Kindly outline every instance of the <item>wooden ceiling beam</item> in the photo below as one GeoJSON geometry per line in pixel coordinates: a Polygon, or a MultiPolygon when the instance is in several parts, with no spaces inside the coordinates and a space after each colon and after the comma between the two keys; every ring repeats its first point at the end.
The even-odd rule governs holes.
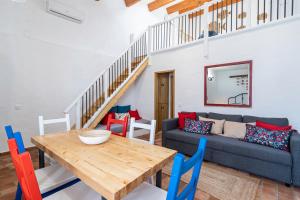
{"type": "Polygon", "coordinates": [[[124,0],[125,2],[126,7],[129,7],[135,4],[141,0],[124,0]]]}
{"type": "Polygon", "coordinates": [[[197,8],[201,6],[205,3],[208,2],[212,1],[210,0],[199,0],[198,3],[196,3],[190,4],[192,5],[188,7],[180,10],[179,11],[178,10],[179,14],[183,14],[184,13],[192,10],[197,8]]]}
{"type": "Polygon", "coordinates": [[[182,1],[167,8],[167,13],[170,14],[171,14],[180,10],[187,8],[192,5],[196,3],[194,2],[198,3],[199,0],[185,0],[183,1],[182,1]]]}
{"type": "MultiPolygon", "coordinates": [[[[223,1],[218,3],[218,7],[217,4],[211,5],[209,8],[209,12],[212,12],[223,7],[223,8],[227,6],[231,5],[231,2],[227,0],[228,1],[224,0],[223,1]]],[[[204,12],[202,9],[200,12],[198,11],[192,14],[189,14],[189,18],[196,17],[204,14],[204,12]]],[[[241,0],[232,0],[232,4],[235,4],[241,2],[241,0]]]]}
{"type": "Polygon", "coordinates": [[[148,4],[148,7],[149,11],[153,11],[172,2],[176,1],[174,0],[156,0],[152,1],[152,2],[148,4]]]}

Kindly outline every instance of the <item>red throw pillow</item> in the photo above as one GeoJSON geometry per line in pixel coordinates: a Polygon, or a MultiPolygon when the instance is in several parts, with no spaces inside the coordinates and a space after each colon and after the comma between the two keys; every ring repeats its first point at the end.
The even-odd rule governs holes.
{"type": "Polygon", "coordinates": [[[101,124],[106,125],[107,125],[109,115],[112,115],[112,118],[115,119],[115,113],[113,112],[109,112],[111,113],[107,113],[105,117],[102,119],[101,124]]]}
{"type": "Polygon", "coordinates": [[[130,117],[132,117],[136,119],[134,120],[138,120],[142,119],[139,114],[138,110],[133,111],[135,110],[131,110],[129,111],[130,117]]]}
{"type": "Polygon", "coordinates": [[[178,124],[180,129],[184,129],[185,124],[185,120],[186,118],[194,120],[196,120],[197,116],[196,117],[196,112],[192,112],[190,113],[178,113],[179,121],[178,119],[178,124]]]}
{"type": "Polygon", "coordinates": [[[273,131],[288,131],[292,129],[292,126],[279,126],[267,123],[260,121],[256,121],[256,126],[262,128],[267,129],[273,131]]]}

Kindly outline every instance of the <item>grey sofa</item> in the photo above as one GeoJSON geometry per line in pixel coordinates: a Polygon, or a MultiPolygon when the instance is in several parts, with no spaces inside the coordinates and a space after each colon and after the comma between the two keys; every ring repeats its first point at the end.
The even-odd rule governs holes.
{"type": "MultiPolygon", "coordinates": [[[[247,143],[234,138],[231,138],[218,135],[202,135],[191,133],[186,133],[178,128],[178,118],[165,120],[163,121],[162,130],[162,142],[163,146],[179,151],[181,153],[191,156],[196,152],[199,138],[204,137],[208,139],[205,156],[205,160],[261,176],[285,183],[289,185],[292,184],[296,186],[300,186],[300,137],[299,133],[293,133],[290,139],[290,152],[283,151],[256,144],[247,143]]],[[[252,116],[232,115],[226,115],[215,113],[197,113],[197,116],[207,117],[214,119],[225,119],[228,121],[243,122],[247,123],[259,120],[276,125],[285,126],[289,124],[288,118],[265,118],[252,116]]]]}

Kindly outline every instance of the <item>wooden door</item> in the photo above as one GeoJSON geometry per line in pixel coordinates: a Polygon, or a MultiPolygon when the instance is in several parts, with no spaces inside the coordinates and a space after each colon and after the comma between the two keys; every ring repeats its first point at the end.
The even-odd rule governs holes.
{"type": "Polygon", "coordinates": [[[170,89],[169,88],[169,73],[165,73],[161,74],[158,74],[157,79],[157,129],[159,132],[162,128],[162,121],[169,118],[169,93],[170,89]]]}

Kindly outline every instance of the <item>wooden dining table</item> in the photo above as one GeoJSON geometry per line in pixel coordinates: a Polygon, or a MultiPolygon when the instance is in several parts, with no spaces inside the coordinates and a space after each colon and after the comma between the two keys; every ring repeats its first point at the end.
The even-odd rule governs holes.
{"type": "Polygon", "coordinates": [[[143,181],[147,181],[149,177],[156,174],[156,185],[161,188],[162,169],[167,163],[171,162],[177,151],[162,147],[113,135],[110,136],[109,140],[102,144],[94,145],[88,145],[81,142],[78,135],[85,130],[72,130],[72,131],[49,134],[42,136],[35,136],[31,138],[32,143],[36,145],[39,149],[47,154],[54,159],[60,164],[69,170],[82,181],[104,197],[109,200],[118,200],[124,197],[140,185],[143,181]]]}

